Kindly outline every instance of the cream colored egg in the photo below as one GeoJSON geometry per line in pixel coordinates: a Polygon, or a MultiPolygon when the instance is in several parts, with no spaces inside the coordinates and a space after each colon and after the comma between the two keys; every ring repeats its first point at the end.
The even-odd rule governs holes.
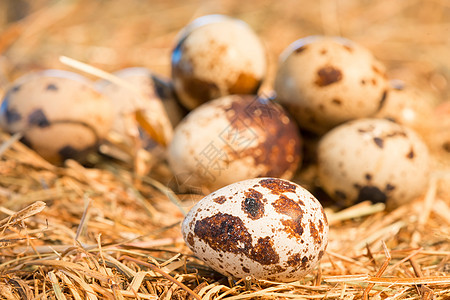
{"type": "Polygon", "coordinates": [[[384,67],[367,49],[347,39],[335,37],[313,36],[298,40],[290,45],[281,56],[274,87],[277,94],[277,99],[294,117],[302,128],[317,133],[323,133],[335,126],[349,120],[371,116],[377,112],[383,104],[388,86],[384,67]]]}
{"type": "Polygon", "coordinates": [[[274,178],[256,178],[234,183],[227,186],[203,198],[192,208],[182,223],[182,234],[187,244],[197,257],[222,274],[239,278],[250,276],[261,279],[289,282],[300,279],[314,269],[323,255],[328,241],[328,223],[321,204],[305,189],[290,181],[274,178]]]}
{"type": "Polygon", "coordinates": [[[188,109],[192,109],[212,99],[231,94],[255,94],[265,76],[266,68],[266,56],[264,47],[258,37],[248,25],[243,21],[221,15],[210,15],[199,18],[187,25],[180,35],[177,44],[172,53],[172,77],[176,93],[181,103],[188,109]]]}
{"type": "Polygon", "coordinates": [[[373,117],[378,118],[384,118],[409,127],[413,129],[422,136],[428,135],[432,125],[433,119],[433,101],[426,94],[415,88],[407,85],[401,81],[397,80],[391,80],[386,99],[382,107],[373,117]]]}
{"type": "Polygon", "coordinates": [[[60,70],[44,70],[46,71],[32,73],[18,79],[9,89],[2,103],[0,114],[0,123],[5,130],[11,133],[22,133],[24,142],[34,149],[43,157],[53,163],[59,163],[68,158],[83,160],[88,152],[96,149],[99,143],[107,134],[111,127],[113,116],[112,108],[108,99],[94,89],[92,82],[79,74],[60,70]]]}
{"type": "Polygon", "coordinates": [[[269,100],[249,95],[230,95],[206,103],[189,113],[185,119],[175,128],[174,137],[168,149],[168,160],[171,168],[178,181],[194,187],[204,186],[212,189],[216,189],[239,180],[261,176],[272,176],[286,178],[291,178],[301,162],[301,139],[295,123],[288,117],[283,108],[269,100]]]}
{"type": "Polygon", "coordinates": [[[364,200],[387,203],[388,207],[393,208],[409,201],[421,195],[427,187],[430,169],[430,159],[427,147],[417,134],[409,128],[384,119],[360,119],[345,123],[328,132],[320,141],[318,149],[318,173],[321,185],[328,194],[339,202],[349,205],[364,200]]]}

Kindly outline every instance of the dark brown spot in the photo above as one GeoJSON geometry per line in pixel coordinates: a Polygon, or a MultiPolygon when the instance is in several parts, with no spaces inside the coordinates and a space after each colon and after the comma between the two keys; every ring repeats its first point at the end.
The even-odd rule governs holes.
{"type": "Polygon", "coordinates": [[[58,89],[57,85],[53,83],[49,83],[46,88],[47,91],[58,91],[58,89]]]}
{"type": "Polygon", "coordinates": [[[336,198],[340,200],[344,200],[347,199],[347,196],[345,192],[340,190],[335,190],[335,192],[334,193],[336,198]]]}
{"type": "Polygon", "coordinates": [[[308,257],[304,256],[302,259],[301,267],[304,268],[305,268],[308,262],[308,257]]]}
{"type": "Polygon", "coordinates": [[[331,103],[335,105],[340,106],[342,105],[342,100],[335,98],[333,99],[332,99],[331,103]]]}
{"type": "Polygon", "coordinates": [[[218,196],[220,197],[213,198],[213,201],[219,204],[223,204],[226,200],[226,197],[224,196],[218,196]]]}
{"type": "Polygon", "coordinates": [[[376,145],[380,148],[383,148],[384,144],[384,140],[382,138],[378,137],[374,137],[373,140],[376,145]]]}
{"type": "Polygon", "coordinates": [[[37,109],[30,113],[30,114],[28,118],[28,123],[32,126],[37,126],[42,128],[50,126],[50,123],[47,118],[45,114],[42,109],[37,109]]]}
{"type": "Polygon", "coordinates": [[[341,80],[342,78],[342,72],[338,69],[335,68],[331,66],[325,66],[317,71],[317,75],[318,75],[317,79],[315,80],[315,84],[321,87],[330,85],[341,80]]]}
{"type": "Polygon", "coordinates": [[[187,237],[187,241],[189,245],[193,248],[195,245],[194,236],[192,232],[190,232],[187,237]]]}
{"type": "Polygon", "coordinates": [[[384,92],[383,90],[382,96],[379,102],[378,107],[378,111],[381,110],[385,103],[387,98],[388,93],[386,89],[384,92]]]}
{"type": "Polygon", "coordinates": [[[385,188],[385,189],[387,192],[391,191],[395,189],[395,186],[388,183],[385,188]]]}
{"type": "Polygon", "coordinates": [[[272,205],[277,213],[286,215],[290,217],[290,219],[284,220],[281,221],[284,226],[287,233],[298,238],[300,238],[304,230],[302,224],[302,220],[303,212],[299,204],[294,201],[283,195],[280,195],[280,198],[273,203],[272,205]]]}
{"type": "Polygon", "coordinates": [[[406,156],[408,159],[413,159],[415,157],[415,153],[413,148],[411,147],[410,151],[409,152],[406,156]]]}
{"type": "Polygon", "coordinates": [[[244,266],[243,268],[242,266],[242,270],[246,273],[250,273],[250,269],[248,269],[248,268],[244,266]]]}
{"type": "Polygon", "coordinates": [[[259,238],[255,246],[252,245],[252,238],[241,219],[235,216],[223,213],[218,213],[210,217],[205,218],[196,222],[194,229],[194,233],[214,250],[244,255],[257,262],[264,265],[267,264],[278,263],[279,257],[275,250],[273,248],[273,243],[270,237],[259,238]]]}
{"type": "Polygon", "coordinates": [[[366,180],[370,181],[372,179],[372,175],[368,173],[366,173],[365,176],[366,180]]]}
{"type": "Polygon", "coordinates": [[[446,142],[445,141],[442,145],[443,150],[447,152],[450,152],[450,141],[446,142]]]}
{"type": "Polygon", "coordinates": [[[22,118],[21,114],[15,109],[13,108],[8,108],[7,105],[8,105],[6,100],[5,99],[1,106],[1,111],[5,111],[5,117],[8,124],[9,124],[20,121],[22,118]]]}
{"type": "Polygon", "coordinates": [[[367,82],[363,79],[361,79],[360,83],[363,85],[367,84],[365,83],[367,82]]]}
{"type": "Polygon", "coordinates": [[[377,81],[374,77],[371,81],[372,84],[375,85],[377,84],[377,81]]]}
{"type": "Polygon", "coordinates": [[[256,78],[251,74],[247,73],[240,73],[237,80],[230,86],[229,86],[228,90],[229,94],[255,94],[259,87],[262,81],[256,78]]]}
{"type": "Polygon", "coordinates": [[[295,193],[297,187],[296,185],[285,180],[283,180],[275,178],[266,178],[268,179],[263,179],[259,181],[259,182],[263,188],[264,187],[271,190],[271,193],[276,194],[282,194],[288,192],[295,193]]]}
{"type": "Polygon", "coordinates": [[[273,247],[273,243],[272,238],[268,236],[263,238],[259,238],[256,245],[250,250],[249,257],[250,258],[256,261],[257,261],[263,265],[266,265],[275,264],[279,262],[279,256],[273,247]]]}
{"type": "Polygon", "coordinates": [[[357,201],[360,202],[367,200],[377,203],[380,202],[385,203],[387,199],[387,195],[377,187],[375,186],[364,186],[362,187],[361,187],[358,194],[357,201]]]}
{"type": "Polygon", "coordinates": [[[247,214],[250,219],[256,220],[262,217],[264,213],[263,195],[259,192],[253,189],[250,189],[244,193],[246,197],[242,203],[242,210],[247,214]]]}
{"type": "Polygon", "coordinates": [[[59,155],[61,156],[63,160],[71,158],[74,158],[80,155],[80,151],[73,147],[69,145],[62,148],[58,151],[59,155]]]}
{"type": "Polygon", "coordinates": [[[315,225],[312,221],[309,222],[310,228],[310,232],[312,237],[313,237],[315,245],[320,245],[322,241],[322,239],[320,235],[318,230],[315,225]]]}
{"type": "Polygon", "coordinates": [[[218,213],[214,215],[195,222],[194,232],[198,237],[204,241],[213,249],[217,251],[221,250],[225,252],[241,253],[252,244],[252,240],[251,236],[248,232],[244,224],[240,218],[224,213],[218,213]]]}
{"type": "Polygon", "coordinates": [[[293,255],[292,255],[288,258],[287,263],[287,265],[291,267],[296,268],[300,265],[302,264],[301,256],[302,255],[298,253],[293,255]]]}
{"type": "Polygon", "coordinates": [[[321,250],[318,255],[318,260],[319,260],[323,257],[324,253],[324,252],[325,251],[321,250]]]}
{"type": "Polygon", "coordinates": [[[301,46],[296,49],[295,49],[294,53],[297,54],[301,53],[302,52],[308,48],[306,45],[302,45],[304,46],[301,46]]]}

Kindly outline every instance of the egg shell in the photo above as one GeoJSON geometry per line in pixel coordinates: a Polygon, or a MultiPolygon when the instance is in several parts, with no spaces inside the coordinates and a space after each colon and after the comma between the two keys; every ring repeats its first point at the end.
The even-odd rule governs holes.
{"type": "Polygon", "coordinates": [[[173,173],[178,177],[180,182],[193,187],[207,187],[213,190],[234,182],[240,180],[261,176],[271,176],[290,179],[301,162],[301,139],[297,126],[284,111],[282,107],[269,100],[249,95],[229,95],[206,103],[189,113],[185,119],[176,127],[173,139],[168,149],[168,160],[173,173]]]}
{"type": "Polygon", "coordinates": [[[173,117],[173,122],[179,122],[182,118],[183,114],[181,108],[173,105],[174,100],[174,96],[169,86],[161,79],[160,79],[148,69],[139,67],[128,68],[118,71],[113,74],[131,85],[132,91],[127,87],[123,86],[104,80],[97,82],[96,87],[111,100],[114,110],[114,121],[112,130],[120,134],[128,144],[132,143],[130,137],[129,131],[139,132],[134,116],[136,111],[140,110],[148,123],[152,125],[165,142],[169,143],[173,135],[173,126],[171,121],[169,115],[173,117]],[[171,108],[171,112],[166,110],[166,106],[171,108]]]}
{"type": "Polygon", "coordinates": [[[220,15],[203,16],[190,24],[181,33],[178,41],[172,53],[172,77],[176,93],[181,103],[190,110],[212,99],[231,94],[255,94],[264,78],[266,70],[266,56],[264,47],[258,37],[246,23],[240,20],[220,15]]]}
{"type": "Polygon", "coordinates": [[[326,192],[337,201],[349,205],[365,200],[370,200],[374,202],[385,202],[390,210],[421,195],[425,190],[428,182],[430,167],[430,159],[427,147],[417,134],[409,128],[384,119],[361,119],[348,122],[335,128],[322,137],[318,149],[318,172],[320,183],[326,192]]]}
{"type": "Polygon", "coordinates": [[[296,41],[289,46],[280,57],[279,67],[276,75],[274,89],[278,95],[277,99],[293,116],[299,122],[300,127],[316,133],[322,134],[333,127],[346,121],[358,118],[369,117],[377,112],[383,104],[388,86],[384,66],[365,48],[347,39],[335,37],[317,36],[311,36],[296,41]]]}
{"type": "Polygon", "coordinates": [[[399,80],[391,80],[386,99],[382,107],[373,117],[376,118],[384,118],[409,127],[414,130],[422,136],[428,135],[433,122],[433,107],[432,100],[426,94],[415,88],[399,80]]]}
{"type": "Polygon", "coordinates": [[[23,141],[50,162],[59,163],[68,158],[73,158],[83,160],[86,154],[96,148],[101,139],[105,137],[111,127],[112,121],[112,108],[108,99],[94,89],[92,82],[83,76],[71,72],[59,70],[46,70],[28,74],[15,81],[6,94],[0,110],[0,123],[3,129],[11,133],[23,132],[23,141]]]}
{"type": "Polygon", "coordinates": [[[275,178],[257,178],[237,182],[216,191],[200,200],[188,213],[182,224],[182,234],[187,244],[197,257],[204,261],[213,269],[225,275],[240,278],[248,276],[253,276],[258,279],[263,279],[288,282],[298,280],[313,270],[323,255],[328,242],[328,222],[321,204],[307,190],[296,184],[289,181],[275,178]]]}

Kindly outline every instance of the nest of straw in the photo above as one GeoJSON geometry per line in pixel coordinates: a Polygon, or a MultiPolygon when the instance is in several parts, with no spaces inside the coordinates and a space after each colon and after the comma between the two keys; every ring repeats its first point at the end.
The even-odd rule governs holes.
{"type": "MultiPolygon", "coordinates": [[[[450,124],[442,124],[435,140],[428,141],[433,154],[435,170],[425,195],[392,211],[386,211],[383,205],[364,202],[339,211],[329,205],[326,210],[330,225],[330,244],[319,266],[311,275],[292,283],[257,281],[250,277],[237,280],[216,273],[194,257],[182,240],[179,226],[186,210],[203,195],[176,194],[166,187],[171,175],[165,162],[156,162],[135,148],[129,160],[118,162],[95,156],[89,168],[69,159],[63,166],[53,166],[7,133],[0,133],[0,295],[2,299],[339,299],[368,298],[379,299],[450,299],[450,155],[440,139],[450,136],[450,124]]],[[[277,57],[286,46],[298,38],[313,34],[342,35],[366,46],[388,67],[390,77],[402,80],[421,89],[437,104],[449,99],[450,93],[450,4],[445,0],[383,1],[372,2],[352,0],[337,2],[330,0],[299,2],[295,1],[156,1],[46,1],[9,0],[0,2],[0,95],[11,81],[30,70],[44,68],[68,68],[58,60],[63,54],[109,72],[131,66],[146,66],[158,74],[169,76],[170,54],[177,32],[195,17],[212,13],[224,13],[244,20],[257,31],[268,49],[270,66],[266,86],[271,88],[277,57]]],[[[306,177],[311,170],[303,170],[306,177]]]]}

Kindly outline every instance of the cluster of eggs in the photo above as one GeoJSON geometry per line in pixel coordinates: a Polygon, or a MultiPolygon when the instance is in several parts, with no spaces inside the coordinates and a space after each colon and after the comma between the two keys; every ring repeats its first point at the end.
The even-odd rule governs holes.
{"type": "Polygon", "coordinates": [[[281,55],[274,85],[274,96],[257,95],[265,76],[267,60],[264,46],[253,30],[243,21],[220,15],[211,15],[196,19],[182,30],[172,53],[172,81],[168,84],[144,68],[126,69],[115,74],[124,84],[113,83],[105,80],[94,83],[79,75],[65,71],[49,70],[28,75],[15,82],[6,94],[0,110],[0,125],[11,133],[21,132],[26,142],[48,160],[58,163],[67,158],[81,158],[90,150],[94,149],[111,130],[125,137],[145,138],[148,148],[155,144],[167,145],[167,160],[174,174],[185,187],[203,186],[216,191],[199,201],[186,217],[182,225],[182,232],[187,244],[195,254],[216,270],[228,276],[244,277],[250,274],[260,279],[293,281],[312,270],[323,255],[327,244],[328,224],[321,205],[307,190],[290,181],[302,163],[304,141],[299,132],[310,132],[318,137],[317,155],[318,177],[321,186],[334,200],[348,205],[363,200],[388,203],[391,207],[406,202],[423,193],[429,172],[430,160],[426,145],[414,131],[424,115],[431,112],[430,106],[409,89],[387,79],[384,66],[365,48],[347,39],[335,37],[314,36],[300,39],[291,44],[281,55]],[[135,121],[140,118],[146,119],[137,126],[135,121]]]}

